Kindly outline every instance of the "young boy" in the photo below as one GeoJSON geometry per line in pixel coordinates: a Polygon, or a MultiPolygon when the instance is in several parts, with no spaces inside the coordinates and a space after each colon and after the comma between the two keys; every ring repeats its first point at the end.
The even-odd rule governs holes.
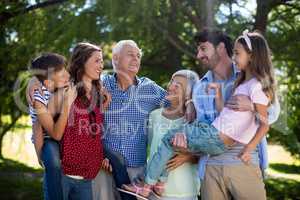
{"type": "Polygon", "coordinates": [[[51,93],[60,88],[68,87],[69,83],[69,75],[65,68],[67,63],[65,58],[59,54],[51,53],[43,53],[31,62],[30,70],[34,76],[31,82],[35,83],[29,85],[29,91],[37,85],[39,85],[39,89],[34,90],[33,96],[29,108],[32,121],[33,141],[36,151],[38,159],[41,164],[45,169],[44,193],[46,199],[62,199],[61,178],[61,171],[59,151],[59,145],[56,139],[56,134],[64,130],[64,127],[58,125],[66,120],[66,116],[59,116],[57,123],[53,124],[48,121],[43,120],[44,116],[49,114],[47,107],[51,93]]]}

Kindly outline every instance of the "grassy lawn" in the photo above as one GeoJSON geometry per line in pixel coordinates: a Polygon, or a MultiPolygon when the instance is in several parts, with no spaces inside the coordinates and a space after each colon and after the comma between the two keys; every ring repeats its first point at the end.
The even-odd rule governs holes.
{"type": "MultiPolygon", "coordinates": [[[[25,199],[32,200],[38,200],[43,198],[42,191],[42,170],[29,167],[21,163],[8,159],[0,159],[0,194],[1,200],[21,200],[25,199]]],[[[296,180],[291,179],[277,178],[267,178],[266,185],[268,200],[295,200],[300,199],[300,182],[296,180]]],[[[300,168],[298,165],[298,167],[287,165],[287,166],[283,165],[271,165],[271,168],[275,166],[275,168],[281,170],[281,172],[285,172],[293,174],[299,172],[300,168]]]]}
{"type": "MultiPolygon", "coordinates": [[[[34,200],[43,199],[42,192],[42,169],[40,168],[36,159],[33,146],[31,142],[31,131],[27,124],[28,119],[22,118],[23,125],[19,125],[13,130],[5,136],[4,141],[3,151],[5,159],[0,159],[0,200],[21,200],[25,199],[30,200],[34,200]]],[[[279,145],[269,145],[268,149],[270,165],[267,171],[268,177],[265,183],[267,192],[268,200],[300,200],[300,160],[295,159],[279,145]]]]}
{"type": "Polygon", "coordinates": [[[43,199],[42,192],[42,173],[41,169],[35,169],[27,166],[23,164],[12,160],[6,159],[0,159],[0,196],[1,200],[22,200],[26,199],[31,200],[39,200],[43,199]]]}
{"type": "Polygon", "coordinates": [[[299,200],[300,198],[300,182],[292,179],[275,178],[271,178],[266,181],[266,187],[268,200],[299,200]]]}

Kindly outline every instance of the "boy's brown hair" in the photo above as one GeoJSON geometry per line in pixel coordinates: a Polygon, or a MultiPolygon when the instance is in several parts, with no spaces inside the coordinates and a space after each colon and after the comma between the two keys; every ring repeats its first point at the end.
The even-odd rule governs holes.
{"type": "Polygon", "coordinates": [[[45,52],[47,53],[43,53],[31,61],[30,67],[30,71],[31,71],[33,75],[37,77],[39,81],[43,81],[49,79],[48,77],[51,73],[59,71],[65,67],[66,67],[67,63],[67,62],[64,56],[55,53],[51,53],[45,52]]]}

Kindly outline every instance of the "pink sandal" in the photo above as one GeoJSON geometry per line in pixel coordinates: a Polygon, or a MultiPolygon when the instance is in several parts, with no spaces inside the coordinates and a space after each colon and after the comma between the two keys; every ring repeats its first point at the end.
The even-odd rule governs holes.
{"type": "Polygon", "coordinates": [[[123,186],[122,184],[122,189],[117,189],[121,192],[122,192],[133,195],[139,198],[144,200],[148,200],[148,198],[150,194],[152,191],[152,189],[141,185],[131,184],[128,185],[124,184],[123,186]]]}
{"type": "Polygon", "coordinates": [[[156,198],[160,199],[161,198],[164,191],[164,185],[166,185],[162,182],[157,182],[153,187],[153,194],[156,198]]]}

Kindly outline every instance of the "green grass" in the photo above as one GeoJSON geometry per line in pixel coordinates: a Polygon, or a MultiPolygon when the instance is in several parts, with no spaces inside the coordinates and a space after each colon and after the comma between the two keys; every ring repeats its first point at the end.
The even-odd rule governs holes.
{"type": "Polygon", "coordinates": [[[43,199],[42,192],[42,170],[37,170],[33,168],[28,167],[25,165],[18,162],[7,159],[0,159],[0,192],[1,200],[21,200],[25,199],[32,200],[39,200],[43,199]]]}
{"type": "MultiPolygon", "coordinates": [[[[25,199],[32,200],[39,200],[43,198],[42,189],[42,170],[29,167],[21,163],[8,159],[0,159],[0,192],[1,200],[21,200],[25,199]]],[[[300,182],[295,180],[289,179],[281,179],[269,178],[266,182],[266,188],[267,192],[268,200],[300,200],[300,182]]],[[[285,166],[275,165],[272,164],[272,167],[284,168],[282,172],[292,172],[290,173],[298,172],[299,168],[298,166],[289,166],[285,168],[285,166]]]]}
{"type": "Polygon", "coordinates": [[[37,169],[29,167],[28,166],[24,164],[10,159],[0,158],[0,173],[4,173],[17,172],[24,173],[28,172],[35,173],[41,173],[43,172],[42,169],[37,169]]]}
{"type": "Polygon", "coordinates": [[[290,174],[300,174],[300,166],[298,165],[287,164],[281,163],[271,163],[269,167],[281,173],[290,174]]]}
{"type": "Polygon", "coordinates": [[[39,200],[43,199],[42,190],[42,181],[37,179],[29,179],[21,176],[17,177],[13,177],[9,176],[5,177],[1,176],[0,179],[0,186],[1,200],[22,200],[26,199],[31,200],[39,200]]]}
{"type": "Polygon", "coordinates": [[[300,200],[300,182],[290,179],[281,179],[275,178],[277,179],[268,179],[266,182],[266,188],[268,200],[300,200]]]}
{"type": "MultiPolygon", "coordinates": [[[[3,149],[5,157],[10,159],[0,159],[0,200],[38,200],[43,199],[42,190],[42,171],[37,163],[33,146],[29,138],[30,138],[31,132],[29,123],[30,119],[27,117],[22,117],[13,130],[5,137],[3,149]]],[[[300,161],[294,158],[279,145],[271,145],[268,147],[269,153],[270,165],[268,171],[270,177],[265,181],[268,200],[300,200],[300,161]]]]}

